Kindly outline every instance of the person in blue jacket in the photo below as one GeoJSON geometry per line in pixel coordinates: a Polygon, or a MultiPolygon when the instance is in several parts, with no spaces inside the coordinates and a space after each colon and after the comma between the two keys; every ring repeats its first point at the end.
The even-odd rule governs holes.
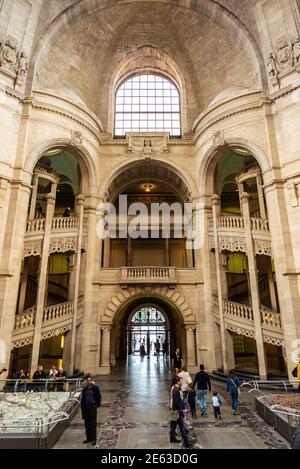
{"type": "Polygon", "coordinates": [[[230,392],[232,404],[232,412],[235,416],[237,413],[239,388],[243,382],[236,375],[234,370],[230,370],[230,375],[228,379],[227,380],[227,392],[230,392]]]}

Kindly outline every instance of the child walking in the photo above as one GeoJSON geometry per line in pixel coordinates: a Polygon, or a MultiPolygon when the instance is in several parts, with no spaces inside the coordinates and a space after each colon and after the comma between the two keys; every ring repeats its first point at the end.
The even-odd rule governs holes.
{"type": "Polygon", "coordinates": [[[218,392],[214,391],[213,394],[213,396],[211,402],[213,407],[215,419],[221,419],[221,411],[220,407],[222,404],[222,402],[219,396],[218,397],[218,392]]]}
{"type": "Polygon", "coordinates": [[[197,417],[196,412],[196,392],[193,386],[193,385],[190,384],[189,387],[191,389],[188,393],[188,401],[190,408],[191,417],[194,418],[196,418],[197,417]]]}

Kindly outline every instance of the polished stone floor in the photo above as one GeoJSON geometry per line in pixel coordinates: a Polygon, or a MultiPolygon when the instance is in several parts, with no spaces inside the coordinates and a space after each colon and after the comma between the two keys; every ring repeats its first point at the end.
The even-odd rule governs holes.
{"type": "MultiPolygon", "coordinates": [[[[95,379],[101,390],[102,398],[102,405],[98,413],[98,443],[95,449],[181,449],[181,444],[169,443],[169,412],[167,404],[169,397],[171,380],[174,372],[162,357],[158,360],[154,357],[149,358],[136,356],[129,359],[128,363],[121,365],[108,376],[99,377],[95,379]]],[[[289,444],[256,414],[253,405],[252,398],[246,393],[242,395],[242,400],[239,410],[239,415],[233,416],[231,411],[229,399],[223,384],[218,382],[213,382],[213,389],[218,391],[223,402],[222,411],[222,420],[216,421],[209,406],[207,418],[201,417],[191,420],[188,414],[187,423],[194,448],[213,449],[229,448],[264,449],[288,448],[289,444]]],[[[83,445],[82,442],[85,438],[84,425],[79,411],[55,446],[54,449],[90,449],[91,445],[83,445]]]]}

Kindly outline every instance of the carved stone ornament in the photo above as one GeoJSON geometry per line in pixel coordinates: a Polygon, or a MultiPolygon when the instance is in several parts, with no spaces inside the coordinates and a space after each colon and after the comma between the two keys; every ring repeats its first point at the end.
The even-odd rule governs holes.
{"type": "Polygon", "coordinates": [[[243,238],[233,237],[230,236],[226,237],[222,236],[224,237],[219,237],[219,241],[220,251],[239,252],[246,252],[247,248],[246,247],[246,242],[243,238]]]}
{"type": "Polygon", "coordinates": [[[280,78],[288,73],[292,72],[296,69],[300,73],[300,38],[295,38],[290,42],[286,37],[282,37],[276,44],[274,51],[271,52],[267,60],[267,72],[270,78],[273,85],[280,85],[280,78]]]}
{"type": "Polygon", "coordinates": [[[255,251],[255,255],[261,255],[272,256],[272,253],[271,242],[267,241],[259,240],[255,240],[254,245],[255,251]]]}
{"type": "Polygon", "coordinates": [[[55,252],[59,252],[63,253],[68,252],[77,252],[77,238],[52,238],[50,241],[49,252],[50,254],[55,252]]]}
{"type": "Polygon", "coordinates": [[[83,142],[83,137],[81,132],[77,131],[72,131],[71,134],[71,144],[75,146],[82,146],[83,142]]]}
{"type": "Polygon", "coordinates": [[[220,131],[216,131],[213,136],[213,144],[214,148],[216,148],[223,147],[225,144],[225,140],[224,131],[218,130],[220,131]]]}
{"type": "Polygon", "coordinates": [[[35,256],[41,256],[42,250],[42,240],[37,240],[33,241],[29,241],[24,243],[24,257],[35,256]]]}
{"type": "Polygon", "coordinates": [[[0,69],[4,69],[11,72],[15,75],[15,85],[21,85],[24,80],[25,80],[28,68],[28,59],[25,53],[19,49],[18,44],[15,38],[11,36],[0,35],[0,69]]]}
{"type": "Polygon", "coordinates": [[[150,158],[156,156],[167,155],[168,151],[169,133],[152,134],[150,133],[141,134],[141,133],[136,134],[132,133],[127,133],[126,135],[128,143],[128,153],[144,157],[145,158],[150,158]]]}

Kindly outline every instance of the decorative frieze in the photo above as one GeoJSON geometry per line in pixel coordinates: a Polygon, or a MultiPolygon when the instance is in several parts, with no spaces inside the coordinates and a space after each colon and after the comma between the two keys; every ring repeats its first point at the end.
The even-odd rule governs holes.
{"type": "Polygon", "coordinates": [[[261,255],[272,256],[272,252],[271,243],[270,241],[260,240],[255,240],[254,243],[254,247],[255,255],[261,255]]]}
{"type": "Polygon", "coordinates": [[[54,238],[50,240],[49,253],[50,254],[55,252],[59,252],[63,253],[68,252],[77,252],[77,243],[78,241],[77,237],[67,238],[62,237],[64,238],[54,238]]]}
{"type": "Polygon", "coordinates": [[[19,49],[18,42],[14,37],[10,36],[6,36],[2,35],[0,38],[0,70],[2,69],[7,71],[11,73],[15,76],[15,85],[21,85],[24,80],[25,80],[28,68],[28,59],[25,53],[19,49]]]}
{"type": "Polygon", "coordinates": [[[221,251],[238,252],[246,252],[247,250],[246,243],[245,239],[237,237],[226,236],[223,236],[219,237],[219,243],[220,249],[221,251]]]}
{"type": "Polygon", "coordinates": [[[42,250],[42,240],[36,240],[32,241],[28,241],[24,243],[24,257],[35,256],[41,256],[42,250]]]}
{"type": "Polygon", "coordinates": [[[147,133],[143,134],[139,133],[127,133],[126,136],[128,143],[128,153],[146,158],[156,157],[165,155],[168,153],[169,133],[165,133],[155,134],[147,133]]]}

